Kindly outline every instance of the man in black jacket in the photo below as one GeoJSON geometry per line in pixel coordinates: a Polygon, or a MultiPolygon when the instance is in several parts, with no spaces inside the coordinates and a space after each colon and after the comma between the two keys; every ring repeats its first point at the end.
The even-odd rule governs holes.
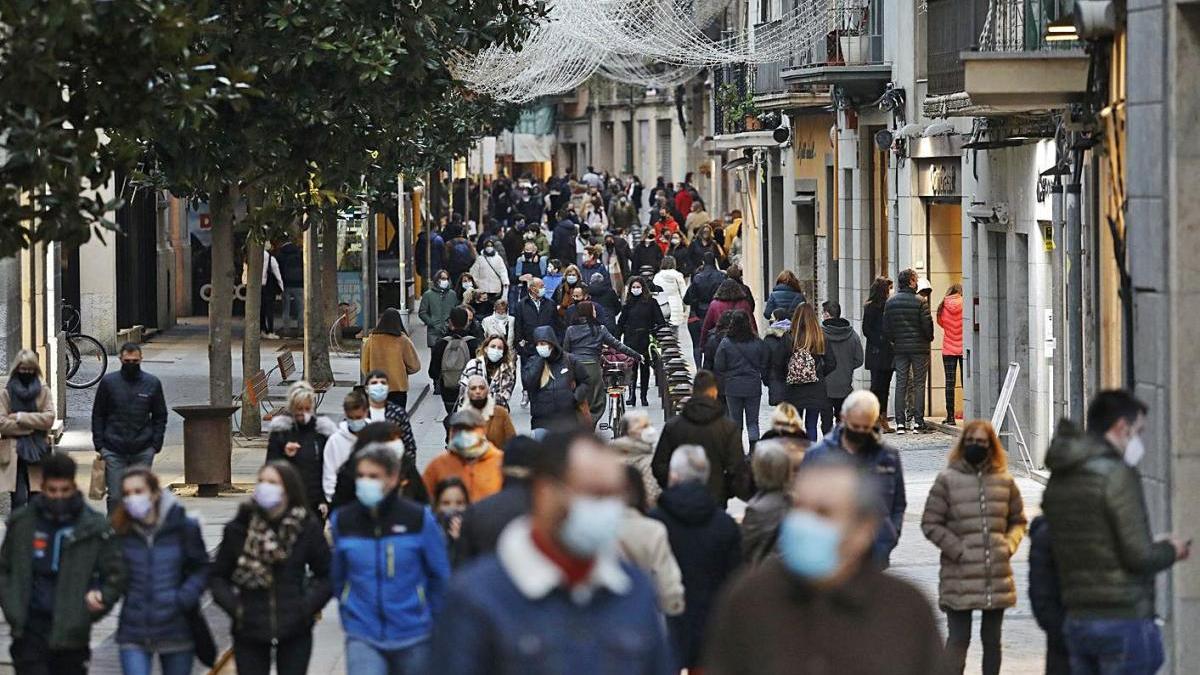
{"type": "Polygon", "coordinates": [[[463,514],[461,522],[460,535],[456,543],[459,563],[464,563],[474,558],[494,552],[501,533],[513,520],[528,513],[531,501],[530,474],[534,459],[543,450],[540,442],[528,436],[521,435],[511,439],[505,447],[502,470],[503,476],[503,486],[500,492],[469,506],[463,514]]]}
{"type": "Polygon", "coordinates": [[[162,450],[168,413],[161,383],[157,377],[141,371],[142,353],[138,344],[126,343],[120,349],[121,368],[119,372],[106,375],[99,384],[93,406],[91,424],[94,448],[106,462],[107,509],[110,514],[120,502],[122,493],[121,484],[124,471],[131,466],[151,466],[155,455],[162,450]]]}
{"type": "Polygon", "coordinates": [[[892,346],[896,376],[895,403],[896,431],[900,434],[905,433],[906,424],[910,423],[914,433],[925,433],[928,429],[924,420],[925,406],[925,384],[930,363],[930,344],[933,339],[933,326],[929,303],[917,293],[918,276],[914,269],[906,269],[899,274],[898,292],[886,301],[883,317],[883,336],[892,346]]]}
{"type": "Polygon", "coordinates": [[[283,302],[280,331],[294,331],[298,334],[303,332],[303,251],[300,245],[288,239],[275,253],[283,283],[283,302]],[[294,318],[295,326],[289,325],[294,318]]]}
{"type": "Polygon", "coordinates": [[[717,289],[727,276],[716,265],[715,255],[706,252],[701,259],[701,264],[692,275],[691,284],[685,293],[684,302],[690,309],[687,325],[692,340],[694,362],[698,367],[701,362],[701,346],[700,339],[701,329],[709,306],[717,289]]]}
{"type": "Polygon", "coordinates": [[[751,479],[741,439],[741,430],[726,414],[718,400],[717,378],[711,371],[701,370],[696,373],[693,385],[693,394],[680,414],[670,419],[665,425],[658,441],[651,464],[653,476],[664,489],[668,488],[671,456],[677,448],[683,445],[698,445],[704,448],[711,468],[707,482],[709,492],[722,510],[731,496],[747,499],[751,496],[751,479]]]}

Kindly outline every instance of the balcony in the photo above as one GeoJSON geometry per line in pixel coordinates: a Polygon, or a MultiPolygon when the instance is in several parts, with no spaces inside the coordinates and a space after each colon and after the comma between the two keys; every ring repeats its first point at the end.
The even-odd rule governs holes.
{"type": "Polygon", "coordinates": [[[885,62],[883,34],[884,22],[884,0],[801,0],[801,5],[811,3],[814,27],[808,40],[804,42],[793,57],[791,66],[784,69],[781,75],[783,81],[790,85],[836,85],[853,103],[873,100],[881,94],[892,77],[890,64],[885,62]]]}
{"type": "MultiPolygon", "coordinates": [[[[1056,0],[928,0],[928,24],[944,28],[928,32],[928,95],[942,98],[931,105],[945,113],[967,115],[1035,112],[1061,108],[1079,98],[1087,88],[1088,58],[1077,41],[1053,42],[1046,39],[1048,24],[1066,13],[1056,0]],[[945,103],[945,97],[958,97],[957,111],[949,110],[945,103]]],[[[938,114],[926,99],[926,113],[938,114]]]]}

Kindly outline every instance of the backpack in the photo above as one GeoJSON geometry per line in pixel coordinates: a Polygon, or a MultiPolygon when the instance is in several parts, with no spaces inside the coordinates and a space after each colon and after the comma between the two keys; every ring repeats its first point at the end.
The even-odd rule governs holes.
{"type": "Polygon", "coordinates": [[[465,240],[460,240],[453,244],[451,251],[450,260],[458,267],[465,269],[469,268],[471,263],[471,254],[469,246],[465,240]]]}
{"type": "Polygon", "coordinates": [[[444,389],[458,390],[459,382],[462,373],[471,358],[467,337],[446,336],[442,338],[447,343],[444,350],[441,363],[441,382],[444,389]]]}
{"type": "Polygon", "coordinates": [[[786,375],[786,382],[790,385],[812,384],[819,381],[815,358],[808,349],[798,348],[789,357],[786,375]]]}

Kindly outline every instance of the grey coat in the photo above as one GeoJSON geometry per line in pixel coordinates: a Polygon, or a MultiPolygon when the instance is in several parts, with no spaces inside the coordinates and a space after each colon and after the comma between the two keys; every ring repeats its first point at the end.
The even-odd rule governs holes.
{"type": "Polygon", "coordinates": [[[847,320],[839,318],[825,321],[822,326],[826,339],[826,349],[833,352],[836,362],[836,367],[826,378],[827,393],[830,399],[843,399],[853,391],[853,372],[863,364],[864,358],[862,339],[847,320]]]}

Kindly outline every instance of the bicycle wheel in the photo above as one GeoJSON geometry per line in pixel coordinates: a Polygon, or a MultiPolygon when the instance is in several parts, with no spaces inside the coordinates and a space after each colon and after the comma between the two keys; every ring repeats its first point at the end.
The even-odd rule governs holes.
{"type": "Polygon", "coordinates": [[[610,399],[613,403],[610,423],[613,437],[614,439],[618,437],[621,421],[623,417],[625,409],[625,400],[623,395],[618,394],[615,398],[610,399]]]}
{"type": "Polygon", "coordinates": [[[66,371],[65,376],[68,380],[75,375],[79,368],[80,362],[80,355],[78,350],[68,337],[66,341],[66,348],[65,359],[66,371]]]}
{"type": "Polygon", "coordinates": [[[82,334],[68,336],[68,354],[74,352],[77,356],[77,362],[73,369],[68,367],[67,385],[72,388],[83,389],[93,386],[99,382],[106,372],[108,365],[108,356],[102,344],[93,337],[82,334]]]}

